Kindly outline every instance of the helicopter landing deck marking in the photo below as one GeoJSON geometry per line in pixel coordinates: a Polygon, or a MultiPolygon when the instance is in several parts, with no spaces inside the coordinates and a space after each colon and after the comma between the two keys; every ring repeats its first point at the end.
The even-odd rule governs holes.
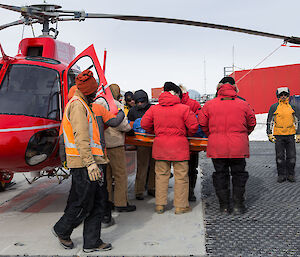
{"type": "Polygon", "coordinates": [[[43,196],[43,192],[47,191],[56,185],[57,184],[53,181],[47,181],[42,183],[34,185],[26,191],[21,194],[18,195],[8,201],[4,203],[0,206],[0,214],[9,211],[23,211],[29,208],[39,202],[43,196]]]}
{"type": "Polygon", "coordinates": [[[49,195],[39,201],[23,211],[23,212],[28,213],[37,213],[41,211],[41,210],[45,208],[57,199],[61,197],[62,197],[63,194],[53,194],[49,195]]]}
{"type": "Polygon", "coordinates": [[[4,129],[0,129],[0,132],[11,132],[16,131],[33,130],[40,129],[49,128],[60,127],[60,124],[49,124],[51,125],[35,126],[29,127],[13,128],[4,129]]]}

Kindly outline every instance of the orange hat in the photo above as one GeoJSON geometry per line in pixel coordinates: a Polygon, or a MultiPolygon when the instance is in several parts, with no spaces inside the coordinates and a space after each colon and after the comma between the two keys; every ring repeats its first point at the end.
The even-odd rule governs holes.
{"type": "Polygon", "coordinates": [[[93,75],[92,71],[88,70],[85,70],[76,77],[75,81],[78,89],[85,95],[89,95],[97,91],[98,87],[98,85],[93,75]]]}
{"type": "Polygon", "coordinates": [[[68,96],[68,100],[69,100],[73,97],[76,90],[78,89],[76,85],[72,86],[69,90],[68,96]]]}

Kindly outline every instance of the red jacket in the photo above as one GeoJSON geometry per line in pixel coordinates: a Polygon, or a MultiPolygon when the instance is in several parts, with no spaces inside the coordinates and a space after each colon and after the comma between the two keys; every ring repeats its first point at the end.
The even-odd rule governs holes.
{"type": "Polygon", "coordinates": [[[191,99],[189,96],[188,91],[187,93],[183,93],[181,101],[182,104],[188,105],[191,109],[191,111],[195,113],[197,116],[199,111],[200,111],[201,107],[200,103],[195,100],[191,99]]]}
{"type": "Polygon", "coordinates": [[[256,119],[253,110],[247,102],[237,98],[237,94],[235,90],[235,87],[229,84],[223,84],[218,91],[218,96],[214,99],[207,102],[205,104],[199,113],[198,118],[199,123],[203,130],[208,136],[207,157],[216,158],[249,158],[249,141],[248,136],[253,130],[256,124],[256,119]]]}
{"type": "Polygon", "coordinates": [[[195,115],[188,106],[181,104],[179,97],[167,92],[163,92],[159,97],[159,104],[151,107],[142,118],[141,123],[142,128],[146,130],[147,132],[155,134],[155,138],[153,143],[152,156],[155,160],[180,161],[189,160],[190,156],[189,151],[189,143],[187,139],[187,134],[192,135],[198,131],[198,124],[195,115]]]}

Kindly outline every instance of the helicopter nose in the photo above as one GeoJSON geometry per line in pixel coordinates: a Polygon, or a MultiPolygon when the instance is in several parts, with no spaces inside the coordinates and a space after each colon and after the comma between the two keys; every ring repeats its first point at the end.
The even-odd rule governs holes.
{"type": "Polygon", "coordinates": [[[21,167],[25,166],[26,165],[25,160],[24,158],[28,140],[30,139],[30,135],[28,131],[24,133],[16,132],[0,132],[0,150],[1,154],[0,159],[0,166],[2,169],[9,170],[13,168],[17,170],[21,167]]]}
{"type": "Polygon", "coordinates": [[[59,122],[51,122],[51,125],[47,120],[39,118],[14,115],[0,115],[0,169],[8,171],[17,172],[40,170],[47,166],[52,166],[57,167],[60,163],[59,157],[56,154],[58,146],[57,142],[58,138],[58,130],[60,125],[59,122]],[[22,127],[15,125],[17,124],[22,124],[22,127]]]}

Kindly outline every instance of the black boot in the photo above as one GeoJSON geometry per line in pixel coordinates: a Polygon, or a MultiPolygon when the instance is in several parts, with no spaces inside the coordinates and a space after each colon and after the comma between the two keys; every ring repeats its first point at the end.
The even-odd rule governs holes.
{"type": "MultiPolygon", "coordinates": [[[[213,176],[213,184],[219,201],[220,207],[220,212],[224,214],[228,214],[231,212],[230,205],[230,177],[228,173],[226,172],[214,172],[212,178],[213,176]]],[[[215,162],[214,165],[216,164],[217,165],[215,162]]]]}
{"type": "Polygon", "coordinates": [[[239,204],[234,204],[233,211],[233,215],[242,215],[246,213],[247,211],[247,209],[244,203],[237,203],[239,204]]]}
{"type": "Polygon", "coordinates": [[[118,212],[131,212],[136,210],[136,206],[134,205],[130,205],[127,201],[127,205],[125,206],[115,206],[115,210],[118,212]]]}
{"type": "Polygon", "coordinates": [[[287,178],[288,181],[291,182],[296,182],[295,177],[294,175],[288,175],[287,178]]]}
{"type": "Polygon", "coordinates": [[[245,202],[244,194],[245,192],[245,188],[243,187],[238,187],[240,188],[234,187],[233,190],[233,214],[236,215],[241,215],[245,213],[246,213],[247,209],[244,202],[245,202]]]}
{"type": "Polygon", "coordinates": [[[107,228],[115,224],[115,221],[112,216],[112,210],[114,206],[114,205],[111,201],[107,201],[106,206],[106,208],[104,216],[101,221],[102,225],[102,228],[107,228]]]}
{"type": "Polygon", "coordinates": [[[247,171],[245,171],[245,164],[246,166],[245,160],[241,160],[240,164],[236,165],[234,170],[232,170],[232,177],[233,197],[232,195],[233,201],[233,214],[235,215],[239,215],[244,214],[247,210],[246,206],[245,205],[245,200],[244,195],[245,193],[246,183],[249,177],[249,175],[247,171]]]}
{"type": "Polygon", "coordinates": [[[194,193],[194,189],[196,184],[197,176],[197,174],[193,175],[195,176],[190,176],[189,179],[189,195],[188,200],[192,202],[195,202],[196,201],[196,197],[194,193]]]}
{"type": "Polygon", "coordinates": [[[144,200],[144,198],[143,193],[139,193],[141,194],[136,194],[136,200],[144,200]]]}
{"type": "Polygon", "coordinates": [[[283,183],[282,182],[286,181],[287,178],[285,177],[287,176],[279,175],[277,179],[278,184],[279,183],[283,183]]]}
{"type": "Polygon", "coordinates": [[[225,190],[220,190],[216,191],[217,196],[219,201],[220,207],[220,213],[225,214],[229,214],[231,213],[230,204],[230,199],[229,201],[230,195],[230,190],[228,189],[223,189],[225,190]]]}
{"type": "Polygon", "coordinates": [[[155,197],[155,189],[148,189],[147,193],[149,197],[150,196],[155,197]]]}
{"type": "Polygon", "coordinates": [[[111,216],[104,216],[101,222],[102,226],[102,228],[107,228],[115,224],[115,221],[113,217],[111,216]]]}
{"type": "Polygon", "coordinates": [[[189,194],[188,201],[195,202],[196,202],[196,197],[194,193],[194,189],[192,188],[189,189],[189,194]]]}

